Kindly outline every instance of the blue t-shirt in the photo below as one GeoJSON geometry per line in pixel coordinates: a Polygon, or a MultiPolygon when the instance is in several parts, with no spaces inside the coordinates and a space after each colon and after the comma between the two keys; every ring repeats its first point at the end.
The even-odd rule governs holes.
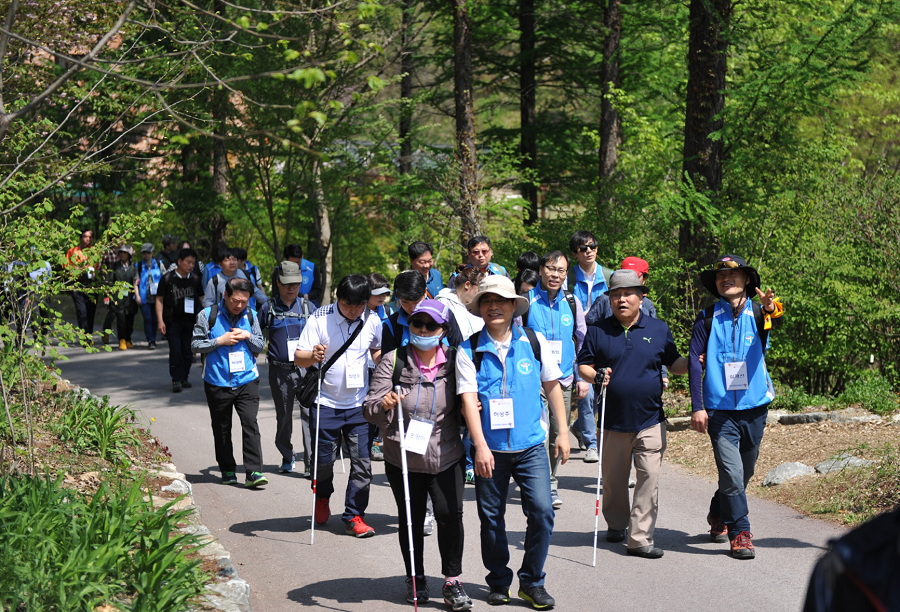
{"type": "Polygon", "coordinates": [[[605,429],[621,432],[639,432],[665,420],[662,404],[663,383],[660,368],[664,365],[669,367],[680,357],[672,335],[666,323],[641,313],[637,322],[627,331],[613,315],[588,328],[587,335],[578,356],[578,364],[613,368],[607,391],[605,429]]]}

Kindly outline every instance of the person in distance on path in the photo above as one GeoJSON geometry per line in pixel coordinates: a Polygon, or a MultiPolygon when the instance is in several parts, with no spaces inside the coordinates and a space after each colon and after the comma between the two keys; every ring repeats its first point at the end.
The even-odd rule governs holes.
{"type": "Polygon", "coordinates": [[[585,380],[594,382],[597,370],[604,367],[608,376],[606,411],[604,423],[602,456],[603,494],[602,511],[608,527],[606,538],[608,542],[622,542],[628,535],[627,554],[652,559],[663,557],[664,551],[654,546],[653,535],[658,514],[658,480],[666,443],[665,416],[662,405],[663,382],[661,376],[661,366],[666,365],[676,374],[687,374],[687,359],[679,355],[670,330],[664,322],[646,315],[641,310],[642,295],[647,289],[633,270],[618,270],[612,274],[608,296],[613,315],[590,327],[578,357],[579,371],[585,380]],[[637,476],[633,502],[629,508],[629,475],[633,459],[637,476]]]}
{"type": "Polygon", "coordinates": [[[180,393],[183,388],[190,388],[189,375],[192,360],[191,343],[193,328],[203,295],[201,276],[193,271],[198,254],[192,249],[182,249],[178,254],[175,270],[165,273],[160,280],[155,308],[157,313],[158,327],[160,334],[166,336],[169,348],[169,368],[174,393],[180,393]]]}

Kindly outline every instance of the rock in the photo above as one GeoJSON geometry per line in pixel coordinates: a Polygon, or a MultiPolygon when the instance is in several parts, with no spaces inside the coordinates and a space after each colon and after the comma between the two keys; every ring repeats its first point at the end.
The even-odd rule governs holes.
{"type": "Polygon", "coordinates": [[[876,462],[862,459],[854,457],[846,453],[842,453],[822,462],[815,466],[816,472],[824,474],[850,468],[868,467],[876,465],[876,462]]]}
{"type": "Polygon", "coordinates": [[[61,378],[56,381],[55,386],[55,392],[60,393],[68,392],[72,389],[69,381],[61,378]]]}
{"type": "Polygon", "coordinates": [[[164,478],[172,480],[182,480],[186,481],[186,478],[184,474],[177,472],[173,472],[153,470],[146,470],[147,477],[160,478],[164,478]]]}
{"type": "Polygon", "coordinates": [[[168,485],[162,487],[161,491],[166,491],[173,492],[180,495],[188,495],[192,494],[192,487],[187,481],[180,479],[175,479],[168,485]]]}
{"type": "Polygon", "coordinates": [[[786,410],[768,410],[766,424],[771,425],[779,424],[781,417],[792,413],[786,410]]]}
{"type": "Polygon", "coordinates": [[[762,486],[768,486],[779,485],[791,479],[806,475],[812,474],[816,471],[811,467],[799,462],[792,462],[782,464],[770,470],[763,481],[762,486]]]}
{"type": "Polygon", "coordinates": [[[813,412],[809,413],[791,413],[783,415],[779,418],[779,423],[786,425],[811,423],[829,420],[829,413],[823,412],[813,412]]]}
{"type": "Polygon", "coordinates": [[[836,423],[856,423],[877,422],[881,422],[881,417],[864,410],[854,409],[845,409],[830,413],[831,420],[836,423]]]}
{"type": "Polygon", "coordinates": [[[667,431],[678,431],[685,430],[690,428],[691,417],[687,416],[688,417],[672,417],[667,419],[667,423],[666,427],[667,431]]]}
{"type": "Polygon", "coordinates": [[[158,467],[159,471],[162,472],[174,473],[178,474],[176,466],[171,463],[161,463],[158,467]]]}
{"type": "Polygon", "coordinates": [[[225,583],[208,586],[206,591],[211,592],[205,596],[205,599],[219,610],[226,612],[251,612],[249,596],[250,592],[250,587],[245,581],[238,578],[234,578],[225,583]]]}
{"type": "Polygon", "coordinates": [[[893,415],[892,419],[891,419],[893,424],[900,424],[900,413],[893,415]]]}

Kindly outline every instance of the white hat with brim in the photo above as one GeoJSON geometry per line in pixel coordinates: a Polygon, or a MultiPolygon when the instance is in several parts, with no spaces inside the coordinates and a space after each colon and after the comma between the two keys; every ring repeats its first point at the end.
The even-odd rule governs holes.
{"type": "Polygon", "coordinates": [[[471,301],[467,306],[468,311],[477,316],[480,316],[480,300],[483,295],[488,294],[495,294],[504,298],[516,300],[516,309],[512,317],[522,316],[528,309],[530,304],[526,297],[516,294],[513,282],[507,277],[500,275],[491,275],[484,278],[479,284],[478,291],[471,301]]]}

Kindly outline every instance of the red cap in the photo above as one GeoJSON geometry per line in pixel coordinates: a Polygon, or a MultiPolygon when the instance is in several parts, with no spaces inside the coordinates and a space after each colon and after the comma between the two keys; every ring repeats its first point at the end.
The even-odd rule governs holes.
{"type": "Polygon", "coordinates": [[[649,273],[649,267],[648,262],[640,258],[631,256],[624,259],[621,264],[621,269],[629,269],[641,274],[648,275],[649,273]]]}

